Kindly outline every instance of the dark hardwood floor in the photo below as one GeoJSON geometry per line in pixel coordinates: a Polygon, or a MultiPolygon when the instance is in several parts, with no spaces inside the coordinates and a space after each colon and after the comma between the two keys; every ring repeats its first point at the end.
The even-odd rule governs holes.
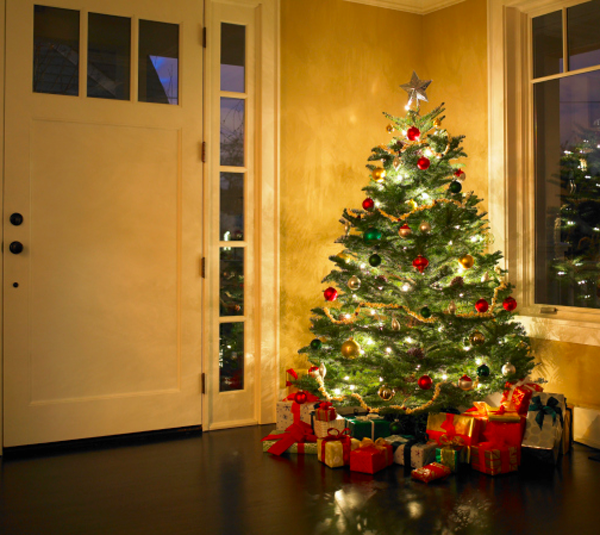
{"type": "Polygon", "coordinates": [[[106,446],[66,453],[38,453],[33,457],[6,456],[0,464],[0,533],[14,535],[30,534],[48,535],[223,534],[290,535],[334,534],[341,533],[371,535],[424,534],[595,534],[600,532],[600,463],[587,459],[594,451],[580,444],[555,467],[523,466],[521,472],[492,478],[469,469],[440,483],[427,485],[411,480],[408,470],[396,465],[373,476],[351,472],[347,469],[330,469],[318,462],[315,456],[291,455],[279,458],[263,453],[259,439],[273,428],[269,426],[213,432],[185,439],[155,441],[134,445],[106,446]]]}

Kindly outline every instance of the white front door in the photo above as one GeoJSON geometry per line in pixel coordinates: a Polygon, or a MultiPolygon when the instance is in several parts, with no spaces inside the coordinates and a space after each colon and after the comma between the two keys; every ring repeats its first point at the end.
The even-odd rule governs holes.
{"type": "Polygon", "coordinates": [[[198,0],[52,0],[50,8],[42,0],[6,0],[6,135],[4,229],[4,447],[198,425],[201,421],[202,235],[203,184],[201,155],[203,51],[201,41],[203,2],[198,0]]]}

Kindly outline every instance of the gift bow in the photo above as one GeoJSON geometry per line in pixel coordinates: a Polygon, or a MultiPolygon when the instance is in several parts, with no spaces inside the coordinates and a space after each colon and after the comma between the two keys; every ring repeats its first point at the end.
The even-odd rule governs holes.
{"type": "Polygon", "coordinates": [[[527,377],[514,383],[508,382],[505,383],[505,388],[501,405],[507,405],[509,409],[517,410],[513,398],[517,390],[520,390],[524,395],[523,397],[531,396],[533,392],[539,392],[543,391],[543,387],[536,383],[532,383],[527,377]]]}
{"type": "Polygon", "coordinates": [[[271,434],[263,438],[261,441],[272,440],[276,442],[269,448],[268,452],[277,455],[281,455],[295,443],[308,442],[316,442],[316,437],[312,432],[311,426],[302,421],[298,421],[286,428],[285,433],[277,434],[271,434]]]}
{"type": "MultiPolygon", "coordinates": [[[[291,375],[293,379],[298,380],[298,375],[296,371],[292,368],[286,370],[286,374],[287,374],[291,375]]],[[[286,380],[286,387],[292,386],[292,382],[290,380],[286,380]]]]}
{"type": "Polygon", "coordinates": [[[563,424],[562,410],[557,399],[552,396],[549,397],[545,405],[544,406],[539,395],[532,398],[529,408],[530,412],[538,411],[535,420],[542,430],[545,416],[547,414],[552,416],[553,424],[551,425],[556,425],[556,420],[558,415],[561,425],[563,424]]]}
{"type": "Polygon", "coordinates": [[[325,410],[332,409],[334,408],[332,403],[328,401],[321,401],[315,405],[315,409],[321,410],[325,410]]]}
{"type": "Polygon", "coordinates": [[[386,457],[386,461],[388,465],[392,464],[393,460],[393,450],[389,442],[383,438],[379,438],[374,441],[368,437],[364,437],[361,441],[359,445],[356,450],[363,449],[367,450],[372,449],[376,449],[376,450],[384,453],[386,457]]]}

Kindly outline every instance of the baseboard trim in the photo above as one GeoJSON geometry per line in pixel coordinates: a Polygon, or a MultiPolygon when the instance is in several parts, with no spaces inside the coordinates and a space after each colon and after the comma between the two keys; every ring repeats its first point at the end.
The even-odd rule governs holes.
{"type": "Polygon", "coordinates": [[[202,425],[184,427],[108,436],[39,444],[8,447],[3,450],[4,460],[10,459],[36,457],[91,450],[114,448],[115,447],[138,445],[157,442],[181,439],[202,435],[202,425]]]}
{"type": "Polygon", "coordinates": [[[258,421],[255,419],[247,419],[243,420],[229,421],[225,423],[221,423],[211,424],[206,430],[207,432],[232,428],[252,426],[258,425],[258,421]]]}

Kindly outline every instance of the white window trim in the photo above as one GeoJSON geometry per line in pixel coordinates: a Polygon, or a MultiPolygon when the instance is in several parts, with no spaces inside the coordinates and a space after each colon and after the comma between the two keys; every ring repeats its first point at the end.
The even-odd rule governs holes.
{"type": "Polygon", "coordinates": [[[515,297],[519,304],[519,319],[532,337],[558,341],[600,346],[600,310],[555,306],[555,313],[543,313],[541,305],[533,305],[533,247],[534,243],[533,222],[533,182],[530,178],[533,172],[533,161],[531,109],[532,96],[529,84],[530,56],[528,18],[581,3],[583,0],[488,0],[488,77],[489,129],[489,213],[491,230],[495,238],[495,249],[500,249],[505,257],[505,266],[509,271],[509,280],[516,286],[515,297]]]}

